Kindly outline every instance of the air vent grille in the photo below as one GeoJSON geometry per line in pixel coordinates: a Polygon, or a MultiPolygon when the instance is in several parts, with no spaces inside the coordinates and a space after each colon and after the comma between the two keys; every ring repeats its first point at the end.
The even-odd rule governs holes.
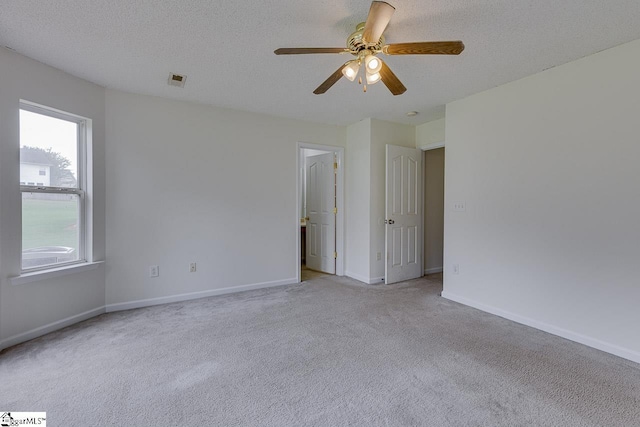
{"type": "Polygon", "coordinates": [[[184,87],[186,81],[186,77],[187,76],[174,73],[170,73],[168,80],[168,84],[171,86],[182,87],[180,88],[184,87]]]}

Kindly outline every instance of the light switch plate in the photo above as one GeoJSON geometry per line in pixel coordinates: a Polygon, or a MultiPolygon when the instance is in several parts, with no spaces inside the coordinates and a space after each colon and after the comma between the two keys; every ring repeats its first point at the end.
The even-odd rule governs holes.
{"type": "Polygon", "coordinates": [[[467,211],[466,210],[466,203],[463,201],[457,201],[453,203],[453,210],[459,212],[467,211]]]}
{"type": "Polygon", "coordinates": [[[159,275],[159,266],[155,265],[153,265],[149,267],[149,277],[158,277],[159,275]]]}

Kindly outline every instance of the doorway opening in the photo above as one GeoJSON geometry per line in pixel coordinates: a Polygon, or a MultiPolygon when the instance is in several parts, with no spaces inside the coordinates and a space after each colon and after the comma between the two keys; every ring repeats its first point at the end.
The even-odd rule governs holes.
{"type": "Polygon", "coordinates": [[[295,221],[297,241],[296,259],[298,283],[325,274],[344,275],[344,148],[305,143],[297,143],[297,169],[296,221],[295,221]]]}
{"type": "Polygon", "coordinates": [[[423,157],[424,172],[424,275],[441,275],[443,271],[444,217],[444,187],[445,151],[444,144],[424,151],[423,157]]]}

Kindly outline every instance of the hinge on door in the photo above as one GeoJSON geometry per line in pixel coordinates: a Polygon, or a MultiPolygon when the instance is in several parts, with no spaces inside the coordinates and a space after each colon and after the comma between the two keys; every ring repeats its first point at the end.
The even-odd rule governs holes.
{"type": "Polygon", "coordinates": [[[334,170],[337,170],[338,168],[338,163],[336,162],[334,162],[334,170]]]}
{"type": "Polygon", "coordinates": [[[333,213],[336,214],[337,214],[338,210],[337,212],[337,207],[334,207],[333,209],[333,213]]]}
{"type": "Polygon", "coordinates": [[[334,259],[337,259],[337,252],[334,252],[333,255],[334,259]]]}

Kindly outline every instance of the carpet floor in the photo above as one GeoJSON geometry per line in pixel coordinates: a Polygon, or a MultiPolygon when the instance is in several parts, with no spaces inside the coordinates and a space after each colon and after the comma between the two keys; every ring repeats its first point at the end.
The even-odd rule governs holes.
{"type": "Polygon", "coordinates": [[[8,349],[0,354],[0,411],[46,411],[49,426],[400,426],[640,426],[640,365],[441,298],[441,278],[429,277],[389,286],[367,286],[346,278],[324,276],[299,284],[106,314],[8,349]]]}

